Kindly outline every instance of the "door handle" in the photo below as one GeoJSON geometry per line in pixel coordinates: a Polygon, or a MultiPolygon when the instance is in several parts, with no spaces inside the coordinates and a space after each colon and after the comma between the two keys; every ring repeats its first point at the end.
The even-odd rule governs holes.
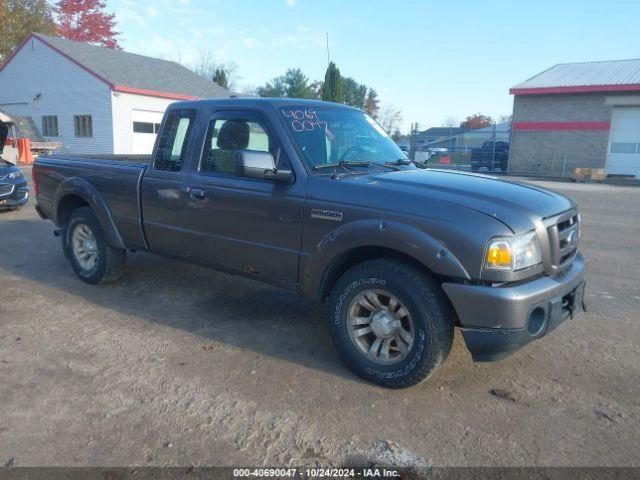
{"type": "Polygon", "coordinates": [[[201,199],[205,198],[207,192],[203,189],[198,188],[186,187],[185,190],[192,198],[197,199],[201,199]]]}

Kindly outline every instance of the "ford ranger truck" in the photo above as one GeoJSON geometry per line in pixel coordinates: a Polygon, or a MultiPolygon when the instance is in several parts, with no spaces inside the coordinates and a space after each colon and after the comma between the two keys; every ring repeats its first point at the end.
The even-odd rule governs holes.
{"type": "Polygon", "coordinates": [[[80,279],[93,285],[116,280],[122,272],[127,251],[144,251],[176,258],[277,285],[328,305],[328,323],[334,344],[347,365],[363,378],[390,388],[409,387],[427,378],[445,361],[451,348],[455,326],[459,327],[474,361],[495,361],[546,335],[582,308],[584,286],[584,262],[579,250],[580,218],[576,204],[564,196],[543,189],[478,174],[424,169],[410,162],[382,128],[361,110],[337,104],[293,99],[233,98],[172,103],[167,109],[151,157],[58,155],[39,157],[32,171],[39,215],[54,222],[66,256],[80,279]]]}

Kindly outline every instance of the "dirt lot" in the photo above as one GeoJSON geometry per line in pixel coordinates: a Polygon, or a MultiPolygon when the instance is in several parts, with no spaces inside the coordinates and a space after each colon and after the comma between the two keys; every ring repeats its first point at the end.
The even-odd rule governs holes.
{"type": "Polygon", "coordinates": [[[583,248],[589,271],[587,297],[590,311],[565,324],[547,338],[498,363],[474,365],[458,334],[447,364],[428,382],[408,390],[390,391],[363,382],[344,366],[330,342],[323,306],[247,280],[145,254],[130,254],[124,279],[109,286],[88,286],[75,277],[52,233],[54,226],[37,218],[32,204],[19,212],[0,213],[0,464],[13,460],[14,465],[323,465],[365,459],[400,465],[556,465],[593,466],[640,465],[640,395],[640,188],[599,185],[548,183],[544,185],[573,197],[581,205],[584,225],[583,248]],[[491,394],[492,389],[504,390],[502,397],[491,394]]]}

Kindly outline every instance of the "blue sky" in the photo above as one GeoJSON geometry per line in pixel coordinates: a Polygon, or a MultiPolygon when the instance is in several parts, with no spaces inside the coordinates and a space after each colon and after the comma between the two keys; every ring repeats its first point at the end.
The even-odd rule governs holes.
{"type": "Polygon", "coordinates": [[[219,62],[233,62],[238,65],[239,86],[258,86],[292,67],[299,67],[312,79],[323,79],[326,63],[325,31],[329,34],[331,56],[343,74],[375,88],[379,93],[382,105],[401,110],[406,131],[410,122],[419,122],[421,127],[438,126],[447,118],[463,119],[466,115],[479,112],[497,117],[512,112],[512,98],[508,92],[509,87],[557,63],[640,57],[640,2],[623,0],[603,1],[473,1],[461,0],[456,2],[417,0],[394,1],[360,0],[160,0],[153,2],[138,0],[108,0],[108,9],[116,13],[122,46],[128,51],[194,64],[206,50],[219,62]]]}

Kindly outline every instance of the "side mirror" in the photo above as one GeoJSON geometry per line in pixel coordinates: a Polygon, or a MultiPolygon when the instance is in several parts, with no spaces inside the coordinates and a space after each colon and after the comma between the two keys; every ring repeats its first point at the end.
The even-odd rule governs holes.
{"type": "Polygon", "coordinates": [[[246,150],[238,150],[236,156],[236,174],[239,176],[256,179],[270,180],[277,182],[289,182],[291,175],[291,170],[280,169],[276,169],[275,160],[272,154],[265,152],[246,150]]]}

